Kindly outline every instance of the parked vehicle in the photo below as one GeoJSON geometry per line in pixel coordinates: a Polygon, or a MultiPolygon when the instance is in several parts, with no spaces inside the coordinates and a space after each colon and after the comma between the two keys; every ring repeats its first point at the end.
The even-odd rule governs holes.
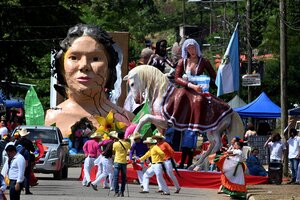
{"type": "Polygon", "coordinates": [[[48,174],[53,173],[54,179],[60,180],[60,179],[68,177],[68,166],[69,152],[68,141],[64,141],[61,131],[58,127],[50,126],[31,126],[23,125],[16,128],[13,133],[18,129],[27,129],[27,131],[31,133],[26,137],[32,141],[41,139],[43,145],[46,146],[44,154],[39,160],[34,167],[34,172],[40,173],[44,173],[48,174]]]}

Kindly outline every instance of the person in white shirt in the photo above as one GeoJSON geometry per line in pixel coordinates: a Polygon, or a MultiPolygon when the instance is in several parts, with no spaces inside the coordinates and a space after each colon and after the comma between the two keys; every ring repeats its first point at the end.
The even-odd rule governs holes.
{"type": "Polygon", "coordinates": [[[279,162],[281,163],[283,159],[284,152],[286,149],[286,145],[281,142],[281,137],[279,133],[276,133],[274,134],[268,138],[269,139],[265,142],[264,147],[268,147],[270,150],[270,161],[271,163],[275,162],[279,162]]]}
{"type": "Polygon", "coordinates": [[[290,137],[287,142],[288,144],[288,156],[290,163],[292,174],[292,178],[290,182],[288,183],[295,183],[296,181],[297,174],[299,162],[300,152],[300,137],[298,136],[298,132],[295,128],[291,128],[290,131],[290,137]]]}
{"type": "Polygon", "coordinates": [[[1,138],[2,140],[3,136],[8,134],[8,128],[6,126],[6,122],[3,120],[1,120],[0,123],[0,132],[1,138]]]}
{"type": "Polygon", "coordinates": [[[25,168],[26,166],[24,157],[16,151],[16,147],[12,145],[10,145],[4,150],[6,151],[8,156],[8,160],[5,164],[9,165],[8,166],[8,177],[10,181],[9,187],[10,189],[9,195],[11,200],[19,200],[22,186],[24,180],[24,176],[25,168]]]}

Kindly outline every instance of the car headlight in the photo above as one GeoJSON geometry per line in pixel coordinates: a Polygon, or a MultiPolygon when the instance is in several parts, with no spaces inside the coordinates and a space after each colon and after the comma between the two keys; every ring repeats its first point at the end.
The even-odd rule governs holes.
{"type": "Polygon", "coordinates": [[[57,154],[57,150],[52,150],[50,153],[49,159],[53,158],[57,158],[58,157],[57,154]]]}

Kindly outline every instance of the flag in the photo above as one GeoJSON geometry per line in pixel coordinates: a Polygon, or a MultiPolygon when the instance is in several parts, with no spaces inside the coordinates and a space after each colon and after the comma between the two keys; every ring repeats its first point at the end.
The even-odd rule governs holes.
{"type": "Polygon", "coordinates": [[[218,69],[217,75],[215,83],[218,87],[217,92],[217,96],[219,96],[228,93],[234,92],[239,90],[239,56],[238,35],[238,24],[237,24],[234,31],[222,60],[221,64],[218,69]]]}
{"type": "Polygon", "coordinates": [[[44,112],[43,107],[38,97],[36,92],[32,86],[31,86],[29,90],[27,92],[25,99],[25,113],[26,125],[44,125],[44,112]]]}
{"type": "MultiPolygon", "coordinates": [[[[138,124],[139,121],[144,115],[149,114],[150,114],[149,109],[148,101],[147,98],[141,110],[137,113],[135,117],[132,121],[132,123],[138,124]]],[[[139,132],[142,136],[144,138],[149,137],[153,136],[152,135],[151,123],[149,122],[147,122],[147,123],[143,125],[143,126],[139,132]]]]}

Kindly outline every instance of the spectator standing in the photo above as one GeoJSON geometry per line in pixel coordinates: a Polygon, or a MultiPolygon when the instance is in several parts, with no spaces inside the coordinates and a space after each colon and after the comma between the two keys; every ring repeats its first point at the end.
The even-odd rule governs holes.
{"type": "Polygon", "coordinates": [[[6,120],[2,120],[4,119],[1,117],[0,126],[0,131],[1,137],[2,139],[4,135],[8,135],[8,130],[6,120]]]}
{"type": "MultiPolygon", "coordinates": [[[[32,141],[27,138],[30,133],[25,129],[20,129],[22,130],[18,130],[20,137],[20,138],[16,140],[15,145],[16,146],[21,145],[27,150],[29,155],[28,164],[26,165],[25,174],[25,183],[24,181],[25,189],[25,194],[29,195],[33,194],[30,191],[30,175],[32,171],[33,166],[35,162],[35,157],[33,153],[34,151],[35,153],[35,149],[33,144],[32,141]]],[[[24,153],[24,158],[26,157],[25,161],[27,158],[26,153],[24,153]]]]}
{"type": "Polygon", "coordinates": [[[298,169],[300,153],[300,137],[298,136],[298,132],[295,128],[291,128],[290,131],[290,137],[287,142],[288,144],[288,156],[292,173],[292,179],[288,182],[289,184],[297,182],[296,181],[297,173],[298,169]]]}
{"type": "Polygon", "coordinates": [[[84,177],[82,181],[82,185],[88,187],[90,186],[91,182],[90,175],[90,171],[94,165],[94,162],[95,160],[100,154],[101,153],[99,147],[98,149],[99,140],[101,139],[101,135],[95,132],[90,136],[90,139],[84,144],[83,149],[85,156],[86,157],[84,163],[84,177]]]}
{"type": "Polygon", "coordinates": [[[281,137],[279,133],[276,133],[274,134],[268,138],[269,139],[265,142],[264,147],[268,147],[270,150],[270,163],[276,162],[277,163],[282,163],[284,152],[285,150],[286,152],[286,145],[281,142],[281,137]]]}
{"type": "Polygon", "coordinates": [[[7,187],[7,186],[4,179],[3,175],[0,174],[0,199],[2,200],[6,200],[7,199],[4,193],[5,193],[5,191],[7,187]]]}
{"type": "Polygon", "coordinates": [[[190,168],[188,167],[192,165],[192,163],[194,154],[194,150],[196,149],[197,144],[197,140],[198,136],[196,131],[185,130],[182,137],[181,149],[182,153],[181,160],[179,167],[179,168],[183,169],[184,168],[184,164],[186,160],[186,157],[188,157],[188,161],[187,166],[186,168],[190,168]]]}
{"type": "Polygon", "coordinates": [[[253,150],[252,148],[251,154],[247,159],[246,161],[247,167],[249,170],[249,174],[255,176],[267,176],[267,172],[266,171],[262,165],[258,157],[259,152],[258,148],[254,148],[253,150]]]}
{"type": "Polygon", "coordinates": [[[12,136],[8,135],[4,135],[0,141],[0,166],[1,168],[2,164],[4,164],[3,160],[3,156],[2,156],[5,149],[6,145],[10,140],[10,137],[12,136]]]}
{"type": "Polygon", "coordinates": [[[143,65],[147,64],[150,58],[153,53],[153,50],[147,47],[143,49],[142,49],[141,53],[140,58],[137,65],[143,65]]]}
{"type": "Polygon", "coordinates": [[[244,136],[244,140],[247,141],[248,141],[249,136],[250,137],[257,136],[257,132],[256,132],[253,124],[249,122],[247,125],[247,129],[248,129],[245,134],[244,136]]]}
{"type": "Polygon", "coordinates": [[[10,190],[9,192],[10,200],[19,200],[23,182],[24,181],[25,165],[25,160],[23,156],[16,151],[16,147],[12,145],[9,145],[6,149],[6,150],[8,157],[8,162],[5,163],[8,165],[8,177],[10,181],[10,182],[9,186],[10,190]]]}
{"type": "MultiPolygon", "coordinates": [[[[141,157],[148,151],[148,147],[147,146],[143,141],[141,138],[141,135],[138,133],[136,133],[133,137],[134,142],[133,142],[131,147],[130,150],[129,156],[130,160],[134,160],[133,161],[140,158],[141,157]],[[135,159],[134,157],[135,155],[135,159]]],[[[141,168],[140,170],[136,170],[138,177],[139,182],[142,188],[144,170],[145,170],[144,166],[144,162],[142,162],[138,164],[142,167],[141,168]]]]}
{"type": "Polygon", "coordinates": [[[118,137],[119,141],[114,142],[113,147],[113,151],[115,155],[114,162],[114,183],[115,195],[113,196],[118,196],[124,197],[124,194],[126,182],[126,175],[127,161],[127,157],[128,151],[130,148],[130,143],[124,140],[125,133],[123,131],[119,131],[118,133],[118,137]],[[121,187],[119,190],[119,173],[121,173],[121,187]]]}

